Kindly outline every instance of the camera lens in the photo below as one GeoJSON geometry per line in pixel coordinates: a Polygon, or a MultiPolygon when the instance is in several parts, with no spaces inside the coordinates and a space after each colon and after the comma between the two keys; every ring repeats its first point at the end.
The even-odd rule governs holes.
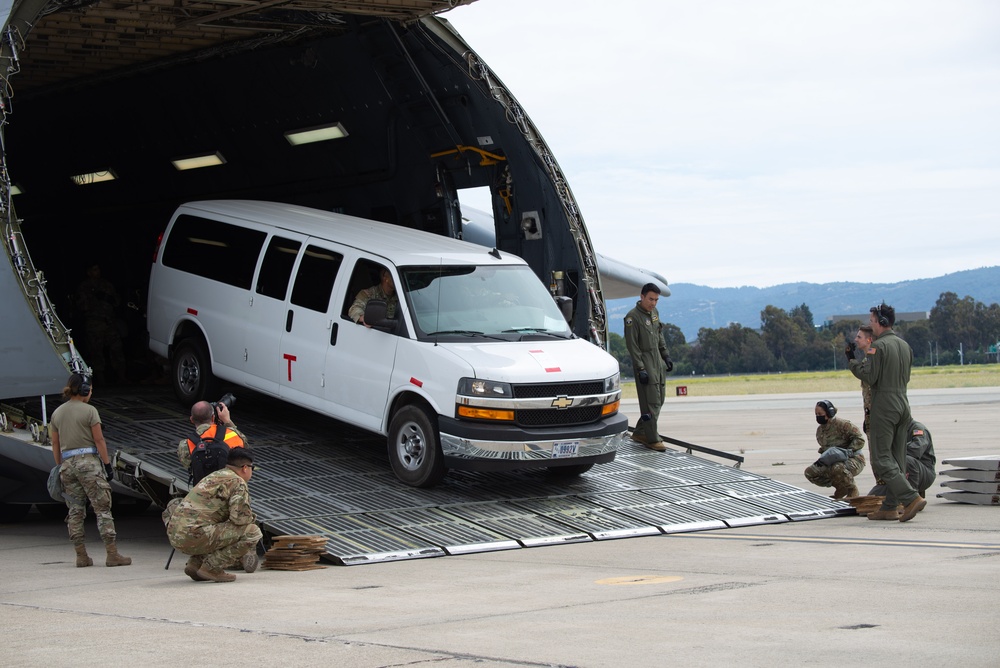
{"type": "Polygon", "coordinates": [[[227,393],[221,397],[218,403],[224,405],[231,410],[236,400],[235,396],[231,393],[227,393]]]}

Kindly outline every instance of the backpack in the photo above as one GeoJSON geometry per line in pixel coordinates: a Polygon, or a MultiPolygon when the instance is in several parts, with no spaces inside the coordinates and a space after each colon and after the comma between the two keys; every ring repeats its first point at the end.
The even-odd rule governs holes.
{"type": "Polygon", "coordinates": [[[230,448],[223,439],[216,438],[207,431],[203,436],[196,433],[188,440],[196,445],[191,453],[191,461],[189,481],[192,486],[197,484],[203,478],[210,473],[224,468],[227,464],[230,448]]]}

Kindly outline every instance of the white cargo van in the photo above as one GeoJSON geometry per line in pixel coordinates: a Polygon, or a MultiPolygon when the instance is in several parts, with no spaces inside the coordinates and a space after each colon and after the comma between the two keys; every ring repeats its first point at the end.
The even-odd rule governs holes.
{"type": "Polygon", "coordinates": [[[521,258],[462,241],[397,226],[292,205],[255,201],[200,201],[179,206],[162,237],[151,272],[148,299],[149,348],[171,361],[172,382],[179,400],[188,405],[199,399],[216,400],[215,378],[256,390],[388,437],[388,455],[397,478],[413,486],[432,486],[450,469],[487,470],[544,467],[573,475],[613,459],[628,425],[621,413],[618,362],[603,349],[575,336],[545,286],[521,258]],[[399,298],[365,303],[364,326],[348,315],[359,291],[377,285],[386,270],[399,298]]]}

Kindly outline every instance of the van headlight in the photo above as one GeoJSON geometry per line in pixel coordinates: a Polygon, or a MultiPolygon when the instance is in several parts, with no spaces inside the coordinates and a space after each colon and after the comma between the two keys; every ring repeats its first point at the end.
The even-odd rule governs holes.
{"type": "Polygon", "coordinates": [[[463,378],[459,380],[457,392],[459,395],[488,398],[512,398],[513,396],[511,385],[508,383],[492,381],[483,379],[467,378],[463,378]]]}
{"type": "Polygon", "coordinates": [[[620,390],[620,373],[615,373],[615,374],[605,379],[604,380],[604,392],[606,393],[615,392],[620,390]]]}

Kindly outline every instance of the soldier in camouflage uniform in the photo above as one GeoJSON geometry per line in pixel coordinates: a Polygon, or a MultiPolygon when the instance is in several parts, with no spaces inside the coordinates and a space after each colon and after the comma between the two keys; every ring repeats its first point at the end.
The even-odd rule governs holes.
{"type": "Polygon", "coordinates": [[[60,466],[60,476],[68,509],[66,520],[69,537],[76,551],[76,567],[86,567],[94,565],[86,550],[84,524],[88,499],[96,515],[98,528],[107,552],[106,567],[131,565],[131,558],[118,554],[116,542],[116,529],[111,511],[112,493],[110,482],[113,472],[99,414],[96,408],[89,404],[93,391],[91,383],[87,377],[75,373],[70,376],[62,395],[65,401],[52,414],[49,431],[55,463],[60,466]]]}
{"type": "Polygon", "coordinates": [[[662,451],[667,449],[659,437],[658,417],[664,401],[666,374],[674,369],[662,335],[662,326],[656,306],[661,290],[652,282],[642,286],[640,299],[624,318],[624,339],[632,361],[640,410],[640,416],[631,437],[651,450],[662,451]]]}
{"type": "Polygon", "coordinates": [[[865,468],[866,462],[863,452],[865,440],[860,430],[849,421],[835,417],[837,409],[831,402],[824,400],[817,403],[815,409],[816,420],[819,425],[816,432],[816,439],[819,445],[818,452],[822,455],[832,447],[841,448],[849,452],[850,456],[846,460],[827,464],[822,457],[804,470],[805,477],[812,483],[821,487],[835,487],[835,492],[831,497],[836,499],[859,496],[859,492],[854,480],[865,468]]]}
{"type": "Polygon", "coordinates": [[[398,301],[392,276],[388,269],[383,267],[380,271],[380,284],[359,291],[354,302],[348,312],[349,317],[357,323],[370,327],[369,323],[364,322],[364,311],[369,300],[378,299],[386,301],[387,307],[386,318],[393,318],[398,305],[398,301]]]}
{"type": "MultiPolygon", "coordinates": [[[[867,352],[871,347],[872,342],[874,335],[872,328],[868,325],[862,325],[859,329],[854,339],[854,343],[849,346],[846,352],[849,365],[852,360],[862,361],[867,352]]],[[[861,379],[861,388],[863,401],[864,417],[862,429],[867,436],[870,422],[870,413],[872,394],[871,387],[866,380],[861,379]]]]}
{"type": "Polygon", "coordinates": [[[174,548],[192,556],[185,566],[185,574],[197,581],[231,582],[237,578],[223,569],[231,564],[241,561],[245,571],[253,572],[258,564],[256,545],[263,537],[251,507],[248,484],[254,468],[252,455],[245,448],[232,448],[229,453],[227,466],[206,476],[179,503],[171,502],[174,506],[164,513],[167,525],[168,540],[174,548]]]}
{"type": "Polygon", "coordinates": [[[926,506],[926,501],[908,482],[905,475],[907,430],[912,419],[906,391],[913,359],[912,348],[891,330],[895,320],[894,308],[883,303],[870,309],[869,323],[876,337],[862,361],[849,361],[850,371],[859,379],[870,384],[872,391],[871,418],[869,435],[875,475],[886,483],[887,494],[880,510],[868,514],[868,520],[890,520],[909,521],[926,506]],[[903,512],[897,515],[897,504],[904,504],[903,512]]]}

